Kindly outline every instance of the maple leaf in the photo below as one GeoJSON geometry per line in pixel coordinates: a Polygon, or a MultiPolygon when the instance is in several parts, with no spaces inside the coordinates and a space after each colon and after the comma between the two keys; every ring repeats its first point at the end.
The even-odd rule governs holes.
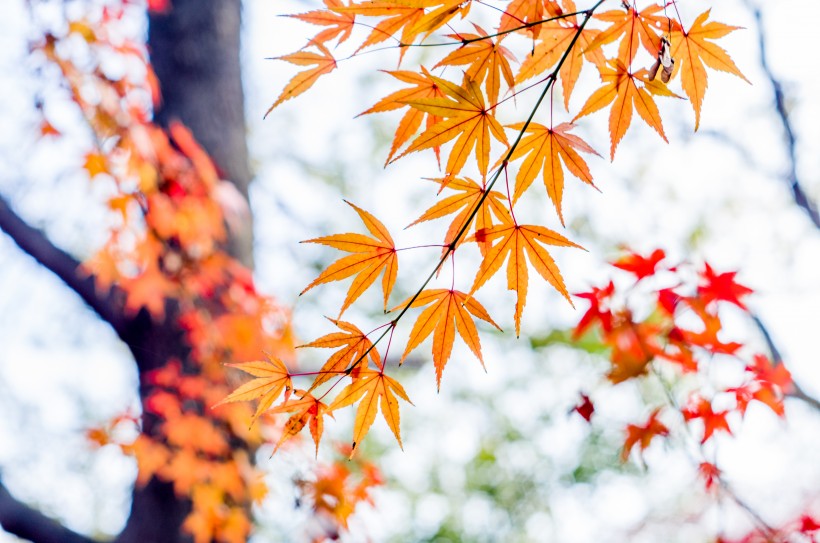
{"type": "MultiPolygon", "coordinates": [[[[600,35],[601,30],[585,28],[579,32],[579,26],[576,15],[561,20],[540,25],[539,40],[530,54],[524,59],[514,82],[519,83],[542,74],[558,63],[566,53],[566,58],[558,73],[561,80],[564,105],[567,110],[571,96],[586,60],[596,66],[602,66],[607,62],[600,47],[592,47],[593,40],[600,35]],[[567,53],[571,44],[573,49],[567,53]]],[[[574,2],[565,1],[568,13],[577,11],[574,2]]]]}
{"type": "MultiPolygon", "coordinates": [[[[562,225],[564,220],[561,208],[564,183],[564,176],[562,164],[576,177],[593,187],[592,176],[586,163],[577,151],[594,154],[600,156],[597,152],[579,137],[568,133],[575,126],[569,123],[564,123],[552,128],[532,122],[526,128],[527,136],[523,137],[510,158],[512,160],[526,156],[518,171],[513,199],[514,204],[542,171],[545,188],[555,207],[562,225]]],[[[509,127],[519,131],[525,128],[525,123],[516,123],[509,127]]]]}
{"type": "Polygon", "coordinates": [[[304,390],[296,390],[292,396],[288,398],[281,404],[269,410],[271,414],[296,412],[285,423],[282,434],[274,448],[273,453],[277,452],[283,443],[300,433],[303,428],[308,425],[315,447],[316,455],[318,455],[318,448],[323,432],[325,415],[333,416],[327,405],[320,401],[304,390]]]}
{"type": "Polygon", "coordinates": [[[471,4],[471,0],[407,0],[406,4],[428,8],[432,8],[423,15],[411,28],[409,32],[414,36],[420,34],[428,35],[446,24],[459,13],[463,19],[468,14],[471,4]]]}
{"type": "Polygon", "coordinates": [[[658,264],[666,257],[665,252],[661,249],[656,249],[647,257],[634,252],[630,252],[612,263],[613,266],[635,275],[638,281],[655,274],[658,270],[658,264]]]}
{"type": "Polygon", "coordinates": [[[340,311],[340,315],[370,286],[383,271],[382,289],[384,296],[384,306],[386,310],[388,298],[395,282],[398,270],[398,260],[393,240],[384,225],[371,214],[349,202],[345,202],[356,211],[364,224],[375,238],[353,233],[339,234],[307,240],[304,242],[322,244],[341,250],[353,253],[334,262],[300,293],[300,296],[317,285],[346,278],[355,274],[356,276],[349,289],[340,311]]]}
{"type": "Polygon", "coordinates": [[[604,341],[611,349],[610,359],[612,366],[606,377],[615,384],[646,374],[653,359],[654,354],[658,349],[651,339],[656,336],[659,330],[656,326],[644,322],[634,323],[627,311],[616,316],[618,324],[614,325],[611,332],[605,335],[604,341]]]}
{"type": "Polygon", "coordinates": [[[256,378],[240,386],[229,395],[218,403],[214,407],[227,403],[241,401],[247,401],[259,398],[258,406],[252,420],[254,421],[276,401],[284,390],[286,401],[292,389],[290,373],[284,363],[279,359],[268,357],[268,360],[262,360],[226,365],[238,369],[255,377],[256,378]]]}
{"type": "MultiPolygon", "coordinates": [[[[434,98],[446,96],[441,91],[433,78],[425,68],[421,66],[422,74],[409,71],[388,71],[387,73],[404,82],[415,86],[397,91],[382,99],[360,115],[393,110],[403,107],[407,107],[407,100],[434,98]]],[[[408,107],[408,110],[399,122],[385,165],[391,161],[397,152],[417,131],[426,117],[425,129],[428,129],[441,120],[438,116],[426,113],[416,108],[408,107]]],[[[437,157],[439,153],[439,146],[433,146],[437,157]]]]}
{"type": "Polygon", "coordinates": [[[726,301],[735,305],[744,310],[749,311],[741,299],[753,292],[753,290],[735,281],[736,272],[715,273],[709,264],[705,262],[703,271],[699,273],[701,282],[697,289],[698,295],[705,303],[718,300],[726,301]]]}
{"type": "Polygon", "coordinates": [[[83,168],[87,171],[89,178],[94,179],[98,174],[108,173],[108,169],[107,160],[105,156],[98,152],[90,152],[86,154],[83,168]]]}
{"type": "Polygon", "coordinates": [[[617,58],[622,64],[630,66],[636,54],[640,43],[654,57],[661,48],[661,41],[660,34],[664,27],[670,24],[667,18],[662,15],[657,15],[664,7],[656,4],[647,7],[639,12],[628,6],[626,10],[613,10],[597,14],[594,18],[610,23],[609,27],[600,33],[587,48],[593,49],[615,41],[621,38],[617,58]]]}
{"type": "MultiPolygon", "coordinates": [[[[469,178],[446,178],[433,180],[441,185],[443,191],[444,187],[458,192],[441,200],[426,210],[421,216],[408,226],[454,214],[456,214],[449,226],[445,235],[443,251],[447,249],[454,241],[459,232],[464,228],[466,233],[470,227],[465,225],[477,204],[487,191],[486,187],[479,184],[469,178]]],[[[480,208],[470,222],[474,221],[476,230],[486,229],[493,225],[493,216],[502,221],[511,221],[511,217],[506,205],[506,196],[498,191],[489,191],[480,208]]],[[[485,242],[480,244],[483,255],[489,247],[489,243],[485,242]]],[[[462,236],[458,244],[466,241],[466,236],[462,236]]]]}
{"type": "Polygon", "coordinates": [[[366,369],[358,372],[352,383],[343,389],[328,409],[332,411],[359,402],[354,423],[354,432],[352,448],[350,455],[352,457],[356,449],[368,432],[374,420],[379,407],[384,418],[401,447],[399,406],[396,395],[412,405],[403,388],[399,382],[380,371],[366,369]]]}
{"type": "Polygon", "coordinates": [[[308,391],[308,393],[334,376],[347,372],[358,366],[367,366],[365,352],[376,366],[381,366],[381,359],[378,351],[374,348],[373,344],[361,330],[353,324],[339,320],[328,319],[343,331],[328,334],[321,337],[312,342],[299,346],[299,348],[332,348],[343,347],[332,355],[322,367],[308,391]]]}
{"type": "Polygon", "coordinates": [[[478,34],[468,33],[451,34],[447,36],[462,41],[463,45],[450,53],[437,64],[434,68],[442,66],[460,66],[470,64],[464,75],[478,83],[484,82],[488,101],[493,104],[497,103],[501,84],[502,76],[508,87],[512,88],[515,82],[509,60],[515,60],[514,55],[505,47],[500,45],[501,37],[496,38],[495,40],[487,38],[487,32],[480,26],[473,24],[478,34]]]}
{"type": "Polygon", "coordinates": [[[533,24],[544,20],[546,16],[551,17],[561,15],[563,11],[559,5],[553,0],[512,0],[506,7],[502,14],[498,31],[501,32],[507,32],[520,27],[521,31],[530,33],[534,38],[538,37],[544,26],[543,24],[533,24]]]}
{"type": "Polygon", "coordinates": [[[144,307],[152,316],[160,321],[164,320],[166,298],[170,297],[176,288],[175,283],[167,278],[156,263],[149,266],[137,277],[121,279],[120,285],[125,291],[127,295],[125,308],[128,313],[134,314],[144,307]]]}
{"type": "Polygon", "coordinates": [[[753,363],[746,366],[746,370],[752,372],[756,380],[775,386],[784,392],[788,392],[792,388],[793,384],[792,377],[789,371],[782,362],[775,364],[767,357],[761,354],[756,354],[753,358],[753,363]]]}
{"type": "Polygon", "coordinates": [[[421,111],[447,119],[433,125],[415,139],[412,143],[398,158],[410,153],[438,146],[458,137],[450,152],[446,168],[448,174],[455,175],[462,169],[474,147],[477,163],[482,176],[486,177],[490,152],[490,133],[502,144],[509,145],[503,129],[492,113],[492,108],[488,108],[477,82],[465,76],[463,87],[446,80],[434,76],[430,76],[446,96],[441,98],[414,99],[406,101],[407,104],[421,111]]]}
{"type": "Polygon", "coordinates": [[[604,333],[609,333],[612,329],[612,313],[608,306],[615,289],[614,283],[611,280],[606,287],[602,288],[592,287],[591,292],[576,293],[575,296],[588,300],[590,304],[589,308],[581,318],[573,331],[572,338],[575,340],[579,339],[588,328],[596,322],[600,323],[604,333]]]}
{"type": "Polygon", "coordinates": [[[212,421],[193,413],[185,413],[178,416],[173,417],[163,422],[163,431],[167,438],[168,443],[180,449],[189,449],[211,455],[225,455],[230,449],[224,435],[217,429],[212,421]]]}
{"type": "Polygon", "coordinates": [[[474,241],[497,241],[487,252],[479,268],[470,291],[471,295],[498,271],[509,255],[507,270],[507,285],[509,290],[515,290],[517,294],[515,313],[516,336],[520,335],[520,321],[526,300],[528,285],[528,267],[524,254],[528,255],[529,261],[537,272],[573,305],[556,264],[543,245],[547,245],[583,248],[558,233],[538,225],[520,225],[513,221],[503,223],[484,230],[480,230],[469,240],[474,241]]]}
{"type": "MultiPolygon", "coordinates": [[[[377,17],[386,17],[375,25],[369,35],[358,48],[357,52],[369,46],[383,42],[401,30],[401,44],[411,44],[419,33],[413,30],[416,24],[425,12],[423,7],[412,5],[404,0],[386,1],[374,0],[376,1],[366,1],[348,6],[332,8],[334,11],[342,13],[352,13],[357,15],[377,17]]],[[[403,47],[399,53],[403,56],[407,48],[403,47]]]]}
{"type": "Polygon", "coordinates": [[[297,73],[285,87],[280,95],[271,107],[266,111],[265,116],[283,102],[301,94],[311,87],[318,79],[322,75],[326,74],[336,68],[337,64],[329,50],[321,43],[310,44],[320,50],[321,54],[305,50],[301,50],[291,54],[275,58],[286,61],[299,66],[308,66],[315,65],[314,67],[297,73]]]}
{"type": "Polygon", "coordinates": [[[712,353],[719,354],[734,354],[742,345],[736,342],[725,343],[720,340],[718,336],[722,328],[722,323],[718,315],[712,313],[707,309],[706,304],[701,300],[687,297],[686,302],[693,311],[701,320],[704,326],[704,330],[700,332],[684,329],[680,329],[683,340],[690,344],[701,347],[712,353]]]}
{"type": "Polygon", "coordinates": [[[698,471],[699,475],[703,478],[706,490],[708,491],[712,489],[720,483],[721,471],[715,464],[708,462],[702,462],[699,464],[698,471]]]}
{"type": "Polygon", "coordinates": [[[599,66],[600,77],[605,84],[591,95],[573,121],[599,110],[613,103],[609,119],[609,128],[611,139],[611,158],[614,158],[615,149],[631,124],[633,107],[646,123],[657,131],[664,141],[668,141],[664,132],[659,111],[651,95],[676,96],[659,83],[648,81],[647,70],[643,69],[635,73],[630,72],[624,63],[617,59],[609,61],[606,66],[599,66]]]}
{"type": "Polygon", "coordinates": [[[595,411],[595,407],[590,398],[587,394],[581,393],[580,396],[580,403],[575,406],[570,413],[572,412],[576,412],[589,423],[595,411]]]}
{"type": "Polygon", "coordinates": [[[667,426],[657,419],[661,408],[656,408],[650,415],[646,422],[642,425],[637,425],[629,424],[626,429],[627,435],[621,454],[621,461],[625,462],[634,446],[638,443],[640,452],[645,450],[656,436],[669,436],[669,430],[667,426]]]}
{"type": "Polygon", "coordinates": [[[311,40],[311,44],[324,43],[337,37],[339,45],[350,37],[354,25],[355,15],[338,9],[345,7],[341,0],[323,0],[328,9],[310,11],[306,13],[288,15],[288,17],[295,18],[311,24],[331,27],[321,31],[311,40]]]}
{"type": "Polygon", "coordinates": [[[684,420],[688,422],[695,419],[702,419],[704,426],[704,434],[701,443],[705,443],[716,431],[724,431],[732,435],[731,430],[726,419],[727,411],[714,412],[710,401],[702,397],[695,395],[690,400],[685,408],[681,410],[684,420]]]}
{"type": "MultiPolygon", "coordinates": [[[[420,313],[410,333],[409,339],[400,363],[404,361],[410,352],[414,349],[433,332],[432,356],[436,372],[437,388],[440,388],[441,374],[451,354],[456,332],[460,335],[466,344],[483,365],[480,342],[477,329],[470,314],[487,322],[500,330],[483,306],[472,297],[460,291],[443,289],[428,289],[421,292],[412,302],[409,307],[429,306],[420,313]]],[[[408,299],[394,309],[407,307],[408,299]]]]}
{"type": "Polygon", "coordinates": [[[730,73],[749,83],[748,79],[741,73],[726,51],[708,40],[714,40],[725,36],[735,30],[742,28],[727,25],[713,21],[706,23],[711,10],[709,9],[698,16],[688,31],[684,31],[680,25],[676,25],[671,35],[672,51],[672,57],[680,60],[676,65],[676,71],[680,69],[682,89],[689,98],[695,112],[695,131],[699,127],[701,107],[704,95],[708,85],[706,70],[704,64],[713,69],[730,73]]]}

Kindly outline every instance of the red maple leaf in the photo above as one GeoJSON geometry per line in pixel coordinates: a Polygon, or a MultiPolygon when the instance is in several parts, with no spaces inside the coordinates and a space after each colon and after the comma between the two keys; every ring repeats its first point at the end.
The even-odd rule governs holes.
{"type": "Polygon", "coordinates": [[[606,287],[602,288],[593,287],[590,292],[576,293],[575,296],[588,300],[590,304],[589,308],[579,321],[573,332],[572,336],[573,340],[577,340],[586,330],[596,322],[599,322],[605,333],[609,333],[612,329],[612,315],[611,311],[607,306],[614,292],[615,287],[611,280],[606,287]]]}
{"type": "Polygon", "coordinates": [[[741,299],[754,291],[749,288],[734,281],[737,272],[726,272],[719,274],[715,273],[709,264],[705,262],[704,269],[700,274],[701,283],[698,287],[698,295],[707,303],[718,300],[726,301],[734,304],[742,309],[747,310],[747,308],[741,299]]]}
{"type": "Polygon", "coordinates": [[[714,412],[710,401],[702,397],[695,395],[690,400],[687,407],[681,410],[684,420],[688,422],[695,419],[702,419],[704,426],[704,434],[701,443],[705,443],[716,431],[721,430],[726,432],[732,434],[726,417],[729,412],[728,410],[714,412]]]}
{"type": "Polygon", "coordinates": [[[573,408],[571,412],[576,412],[588,422],[590,422],[593,414],[595,410],[595,408],[588,395],[581,393],[579,398],[581,399],[580,403],[573,408]]]}
{"type": "Polygon", "coordinates": [[[642,425],[628,425],[626,429],[627,435],[621,455],[621,460],[626,461],[633,447],[638,443],[640,451],[646,450],[655,436],[669,436],[669,428],[657,418],[661,408],[656,408],[650,415],[646,422],[642,425]]]}
{"type": "Polygon", "coordinates": [[[631,273],[635,275],[638,280],[653,275],[657,272],[657,266],[665,257],[665,252],[661,249],[657,249],[647,257],[631,252],[613,263],[613,266],[631,273]]]}

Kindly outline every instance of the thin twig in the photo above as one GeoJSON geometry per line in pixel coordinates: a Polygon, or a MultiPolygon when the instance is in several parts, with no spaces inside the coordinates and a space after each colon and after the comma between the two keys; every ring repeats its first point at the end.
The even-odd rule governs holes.
{"type": "Polygon", "coordinates": [[[816,228],[820,230],[820,214],[815,203],[808,197],[799,180],[797,172],[797,160],[796,151],[797,141],[786,104],[785,93],[782,84],[772,71],[767,61],[767,44],[762,22],[762,15],[760,9],[752,4],[747,0],[746,4],[751,8],[757,25],[761,67],[771,86],[774,97],[776,111],[784,132],[785,142],[788,158],[788,168],[785,179],[792,193],[795,204],[805,212],[816,228]]]}

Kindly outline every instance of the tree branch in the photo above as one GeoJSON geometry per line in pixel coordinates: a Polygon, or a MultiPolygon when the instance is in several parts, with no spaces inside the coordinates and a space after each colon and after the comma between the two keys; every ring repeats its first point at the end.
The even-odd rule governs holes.
{"type": "Polygon", "coordinates": [[[38,543],[94,543],[95,540],[67,529],[59,523],[38,511],[19,501],[11,495],[5,487],[0,482],[0,524],[5,531],[23,539],[38,543]]]}
{"type": "Polygon", "coordinates": [[[105,321],[110,324],[121,338],[125,336],[128,322],[114,298],[115,292],[113,289],[108,295],[100,295],[95,288],[95,278],[82,273],[79,268],[80,264],[75,258],[57,247],[39,230],[29,225],[13,210],[5,199],[0,195],[0,229],[8,235],[20,249],[32,257],[40,264],[52,272],[81,297],[85,303],[105,321]]]}
{"type": "MultiPolygon", "coordinates": [[[[762,321],[757,315],[751,314],[752,318],[763,336],[769,350],[774,365],[783,364],[783,360],[780,352],[773,340],[767,328],[762,321]]],[[[820,412],[820,400],[805,392],[796,382],[792,381],[792,389],[786,393],[786,396],[795,398],[803,401],[816,410],[820,412]]]]}
{"type": "Polygon", "coordinates": [[[773,90],[776,111],[784,132],[789,164],[786,180],[791,190],[794,201],[808,216],[816,228],[820,230],[820,214],[815,203],[807,195],[800,184],[797,173],[796,138],[785,102],[785,94],[781,83],[772,72],[767,60],[767,51],[766,38],[762,24],[762,15],[759,8],[753,6],[752,11],[757,23],[761,66],[773,90]]]}

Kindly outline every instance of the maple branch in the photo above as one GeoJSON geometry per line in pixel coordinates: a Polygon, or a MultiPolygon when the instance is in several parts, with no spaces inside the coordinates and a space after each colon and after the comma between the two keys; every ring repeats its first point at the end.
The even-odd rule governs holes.
{"type": "Polygon", "coordinates": [[[518,146],[541,104],[556,81],[559,72],[593,14],[606,0],[599,0],[596,4],[590,8],[579,13],[585,16],[583,20],[577,27],[574,36],[550,75],[545,79],[546,84],[525,122],[502,160],[500,165],[494,172],[484,191],[465,221],[462,227],[457,233],[438,262],[416,292],[407,302],[395,318],[390,322],[391,326],[384,330],[358,358],[344,371],[347,376],[375,347],[390,332],[418,298],[446,261],[455,250],[460,240],[464,237],[472,222],[500,176],[506,169],[510,159],[518,146]]]}
{"type": "Polygon", "coordinates": [[[765,33],[762,24],[762,15],[759,7],[752,7],[747,0],[746,4],[751,6],[758,28],[758,39],[760,54],[760,64],[771,86],[774,97],[776,111],[784,132],[786,146],[788,157],[788,170],[784,180],[789,184],[795,204],[805,212],[816,228],[820,230],[820,214],[816,205],[805,192],[800,183],[797,172],[796,138],[786,104],[785,95],[782,84],[772,71],[767,60],[767,46],[765,33]]]}
{"type": "MultiPolygon", "coordinates": [[[[768,329],[759,317],[754,314],[750,314],[756,325],[763,336],[769,350],[774,366],[780,364],[784,364],[783,359],[779,350],[773,340],[768,329]]],[[[820,411],[820,400],[807,393],[800,387],[798,383],[793,380],[791,390],[785,393],[786,396],[795,398],[801,400],[818,411],[820,411]]]]}
{"type": "Polygon", "coordinates": [[[400,42],[397,47],[434,47],[458,45],[463,46],[472,43],[505,35],[527,29],[556,20],[560,20],[580,15],[586,15],[584,25],[591,14],[598,6],[597,5],[587,10],[578,11],[559,15],[541,20],[524,23],[520,26],[514,28],[483,36],[479,36],[475,38],[461,39],[457,41],[440,43],[428,43],[408,44],[400,42]]]}
{"type": "Polygon", "coordinates": [[[12,209],[4,197],[0,194],[0,230],[6,233],[19,248],[57,276],[66,285],[81,297],[84,302],[103,320],[111,325],[119,336],[123,337],[126,331],[127,321],[114,300],[114,291],[102,296],[97,292],[94,275],[87,275],[80,270],[81,263],[64,251],[56,246],[39,230],[31,226],[12,209]]]}
{"type": "Polygon", "coordinates": [[[28,540],[34,543],[94,543],[95,540],[72,531],[65,527],[55,520],[45,515],[39,511],[21,502],[9,493],[5,486],[0,481],[0,526],[7,532],[22,539],[28,540]]]}

